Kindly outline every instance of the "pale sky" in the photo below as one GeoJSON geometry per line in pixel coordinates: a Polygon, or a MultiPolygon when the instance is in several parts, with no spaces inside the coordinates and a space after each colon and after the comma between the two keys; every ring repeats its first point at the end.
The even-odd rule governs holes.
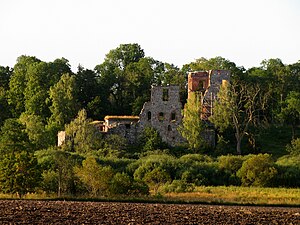
{"type": "Polygon", "coordinates": [[[300,0],[0,0],[0,65],[12,67],[16,62],[17,57],[21,55],[35,56],[40,59],[47,62],[63,57],[69,60],[73,71],[76,72],[79,63],[89,69],[93,69],[96,65],[101,64],[109,50],[117,48],[120,44],[133,43],[138,43],[145,52],[146,56],[150,56],[157,60],[174,64],[179,67],[201,57],[209,58],[221,56],[234,62],[239,66],[249,67],[258,66],[263,59],[279,58],[286,64],[294,63],[300,60],[300,0]]]}

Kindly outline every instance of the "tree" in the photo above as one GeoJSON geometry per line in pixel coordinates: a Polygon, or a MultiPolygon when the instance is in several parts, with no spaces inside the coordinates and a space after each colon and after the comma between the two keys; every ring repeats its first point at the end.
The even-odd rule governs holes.
{"type": "Polygon", "coordinates": [[[3,191],[7,193],[17,193],[20,198],[25,194],[30,191],[34,191],[34,188],[38,186],[41,178],[41,172],[38,165],[33,149],[30,143],[29,138],[25,130],[23,125],[16,119],[7,119],[4,124],[1,130],[0,141],[0,186],[3,191]]]}
{"type": "Polygon", "coordinates": [[[241,143],[248,130],[250,125],[254,125],[258,117],[258,112],[261,107],[259,96],[260,89],[259,85],[248,84],[243,82],[233,82],[232,84],[222,85],[218,94],[218,98],[215,102],[213,113],[213,115],[209,117],[209,120],[218,128],[223,131],[230,126],[233,126],[235,130],[236,146],[237,154],[242,154],[241,147],[241,143]]]}
{"type": "MultiPolygon", "coordinates": [[[[81,108],[85,108],[87,111],[88,115],[94,116],[95,117],[99,115],[93,111],[98,110],[94,107],[92,107],[96,97],[100,98],[101,94],[101,88],[99,88],[99,80],[95,71],[87,69],[84,69],[80,64],[78,67],[78,71],[75,75],[75,79],[77,90],[77,97],[76,97],[79,103],[81,108]]],[[[99,106],[98,104],[97,107],[99,106]]]]}
{"type": "Polygon", "coordinates": [[[10,90],[9,88],[8,97],[8,102],[11,107],[13,111],[13,116],[15,117],[19,117],[21,113],[25,111],[25,107],[24,94],[28,79],[27,72],[29,68],[32,64],[38,63],[41,61],[35,57],[29,56],[23,56],[25,55],[18,57],[17,62],[14,67],[12,76],[11,77],[9,84],[10,90]]]}
{"type": "Polygon", "coordinates": [[[194,71],[198,71],[217,70],[230,70],[233,77],[237,76],[241,76],[243,72],[245,69],[242,67],[237,67],[235,63],[228,60],[220,56],[215,57],[210,59],[207,59],[203,57],[195,60],[196,61],[184,66],[185,70],[194,71]]]}
{"type": "Polygon", "coordinates": [[[294,139],[296,135],[296,128],[299,123],[300,119],[300,92],[291,91],[288,95],[284,102],[283,101],[281,111],[278,115],[279,119],[283,122],[287,124],[291,125],[292,129],[292,139],[294,139]]]}
{"type": "Polygon", "coordinates": [[[32,150],[32,146],[29,139],[28,135],[25,131],[25,127],[16,119],[14,119],[10,118],[5,121],[4,124],[1,129],[0,142],[0,159],[5,158],[5,155],[11,153],[26,151],[28,150],[32,150]]]}
{"type": "Polygon", "coordinates": [[[69,74],[63,74],[60,79],[59,82],[50,88],[50,99],[52,104],[50,108],[52,114],[48,121],[49,129],[53,132],[53,136],[56,135],[59,130],[63,130],[65,124],[69,123],[75,116],[78,110],[76,98],[75,99],[76,93],[75,80],[74,76],[70,76],[69,74]]]}
{"type": "Polygon", "coordinates": [[[120,114],[121,111],[124,114],[131,114],[131,105],[129,99],[126,98],[131,96],[127,94],[130,89],[128,89],[128,82],[126,74],[126,68],[132,63],[137,63],[140,59],[144,57],[144,52],[138,44],[121,44],[118,48],[111,50],[106,56],[105,61],[101,64],[96,66],[95,68],[99,77],[100,85],[103,90],[102,94],[103,98],[103,102],[106,106],[106,108],[111,107],[111,113],[116,114],[120,114]]]}
{"type": "Polygon", "coordinates": [[[16,192],[21,199],[26,193],[35,191],[35,189],[39,184],[41,180],[41,172],[37,162],[37,160],[33,153],[26,151],[11,153],[7,154],[5,158],[0,161],[0,184],[1,190],[5,193],[10,193],[15,194],[16,192]]]}
{"type": "Polygon", "coordinates": [[[13,72],[13,69],[9,67],[6,67],[0,66],[0,88],[4,88],[2,89],[7,90],[9,89],[9,82],[13,72]]]}
{"type": "Polygon", "coordinates": [[[91,157],[87,157],[82,163],[82,167],[77,167],[76,166],[75,171],[80,180],[84,183],[90,192],[94,197],[101,193],[103,194],[107,191],[109,187],[109,183],[113,176],[113,172],[112,168],[108,166],[104,167],[98,164],[95,158],[91,157]]]}
{"type": "Polygon", "coordinates": [[[101,147],[102,143],[102,136],[100,132],[92,122],[91,120],[87,118],[87,114],[85,110],[84,109],[79,111],[77,117],[67,125],[65,130],[66,132],[66,141],[63,147],[66,150],[71,152],[84,153],[84,154],[89,153],[89,152],[98,150],[101,147]]]}
{"type": "Polygon", "coordinates": [[[205,147],[206,143],[203,137],[203,133],[205,129],[205,125],[203,121],[201,119],[201,103],[199,95],[199,93],[192,93],[190,98],[187,101],[187,102],[184,107],[183,111],[183,115],[182,124],[179,128],[179,131],[183,137],[187,140],[190,149],[191,149],[195,152],[199,151],[201,147],[205,147]]]}

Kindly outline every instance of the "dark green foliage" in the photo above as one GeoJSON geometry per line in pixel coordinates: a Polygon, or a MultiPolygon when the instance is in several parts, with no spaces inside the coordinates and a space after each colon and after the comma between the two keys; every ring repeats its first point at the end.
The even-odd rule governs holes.
{"type": "Polygon", "coordinates": [[[13,152],[6,155],[5,154],[5,158],[0,161],[0,186],[1,190],[5,193],[13,193],[11,194],[17,193],[20,198],[21,198],[26,194],[30,192],[34,192],[39,185],[41,180],[41,172],[36,159],[32,153],[24,151],[20,152],[13,152]]]}
{"type": "Polygon", "coordinates": [[[298,139],[293,139],[290,145],[287,146],[287,151],[292,155],[296,156],[300,156],[300,138],[296,138],[298,139]]]}
{"type": "Polygon", "coordinates": [[[299,155],[289,156],[288,155],[280,158],[276,161],[276,164],[278,172],[278,177],[277,175],[275,181],[278,186],[299,188],[300,186],[300,167],[299,160],[300,162],[300,157],[299,155]]]}
{"type": "Polygon", "coordinates": [[[36,159],[33,153],[32,145],[30,143],[28,136],[25,131],[24,127],[18,120],[14,119],[7,119],[4,124],[1,130],[0,143],[0,186],[4,193],[17,193],[20,198],[28,192],[34,191],[35,187],[39,186],[41,172],[36,159]]]}
{"type": "Polygon", "coordinates": [[[142,195],[148,195],[149,193],[149,189],[147,185],[143,181],[139,180],[135,180],[125,173],[116,173],[112,179],[110,183],[110,193],[116,195],[131,195],[135,196],[142,195]]]}
{"type": "Polygon", "coordinates": [[[145,127],[145,128],[142,133],[139,137],[139,145],[142,151],[147,152],[147,151],[151,151],[159,149],[162,149],[166,147],[166,145],[167,144],[163,143],[162,139],[159,134],[158,131],[151,127],[145,127]]]}
{"type": "Polygon", "coordinates": [[[163,189],[166,193],[171,192],[179,193],[186,192],[191,192],[195,189],[195,185],[193,183],[189,183],[185,180],[174,180],[170,183],[166,183],[163,188],[163,189]]]}
{"type": "Polygon", "coordinates": [[[257,155],[253,155],[243,162],[242,166],[237,173],[237,175],[241,180],[243,186],[258,186],[263,187],[270,186],[272,185],[272,181],[277,174],[277,171],[275,167],[275,164],[270,155],[266,154],[259,154],[257,155]]]}

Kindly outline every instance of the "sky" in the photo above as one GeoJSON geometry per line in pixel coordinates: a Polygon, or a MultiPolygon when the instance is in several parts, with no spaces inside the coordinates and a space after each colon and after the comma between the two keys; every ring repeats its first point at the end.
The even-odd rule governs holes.
{"type": "Polygon", "coordinates": [[[18,57],[22,55],[35,56],[44,61],[49,62],[62,57],[68,59],[74,73],[79,64],[90,70],[103,62],[107,53],[121,44],[138,43],[144,51],[146,55],[160,61],[171,63],[179,67],[201,57],[210,58],[220,56],[246,68],[260,66],[262,59],[279,58],[286,64],[296,63],[300,58],[300,0],[150,0],[25,0],[0,0],[0,65],[13,67],[18,57]]]}

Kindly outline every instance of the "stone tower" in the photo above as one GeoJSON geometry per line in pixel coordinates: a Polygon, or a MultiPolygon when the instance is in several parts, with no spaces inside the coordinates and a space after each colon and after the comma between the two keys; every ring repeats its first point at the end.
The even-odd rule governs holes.
{"type": "Polygon", "coordinates": [[[193,92],[197,92],[201,94],[201,98],[202,110],[201,117],[203,120],[207,120],[210,115],[212,115],[213,111],[213,105],[214,101],[216,98],[219,91],[221,85],[225,82],[229,82],[230,80],[230,71],[226,70],[209,70],[211,71],[191,72],[189,73],[188,78],[188,97],[189,99],[191,93],[193,92]]]}
{"type": "Polygon", "coordinates": [[[179,90],[179,86],[169,85],[171,86],[153,86],[151,90],[151,97],[150,101],[145,103],[142,110],[140,114],[139,129],[142,131],[145,127],[150,126],[154,128],[158,131],[164,142],[168,143],[169,145],[174,146],[179,143],[183,142],[183,139],[176,128],[181,124],[182,118],[181,112],[182,106],[180,101],[179,90]]]}

